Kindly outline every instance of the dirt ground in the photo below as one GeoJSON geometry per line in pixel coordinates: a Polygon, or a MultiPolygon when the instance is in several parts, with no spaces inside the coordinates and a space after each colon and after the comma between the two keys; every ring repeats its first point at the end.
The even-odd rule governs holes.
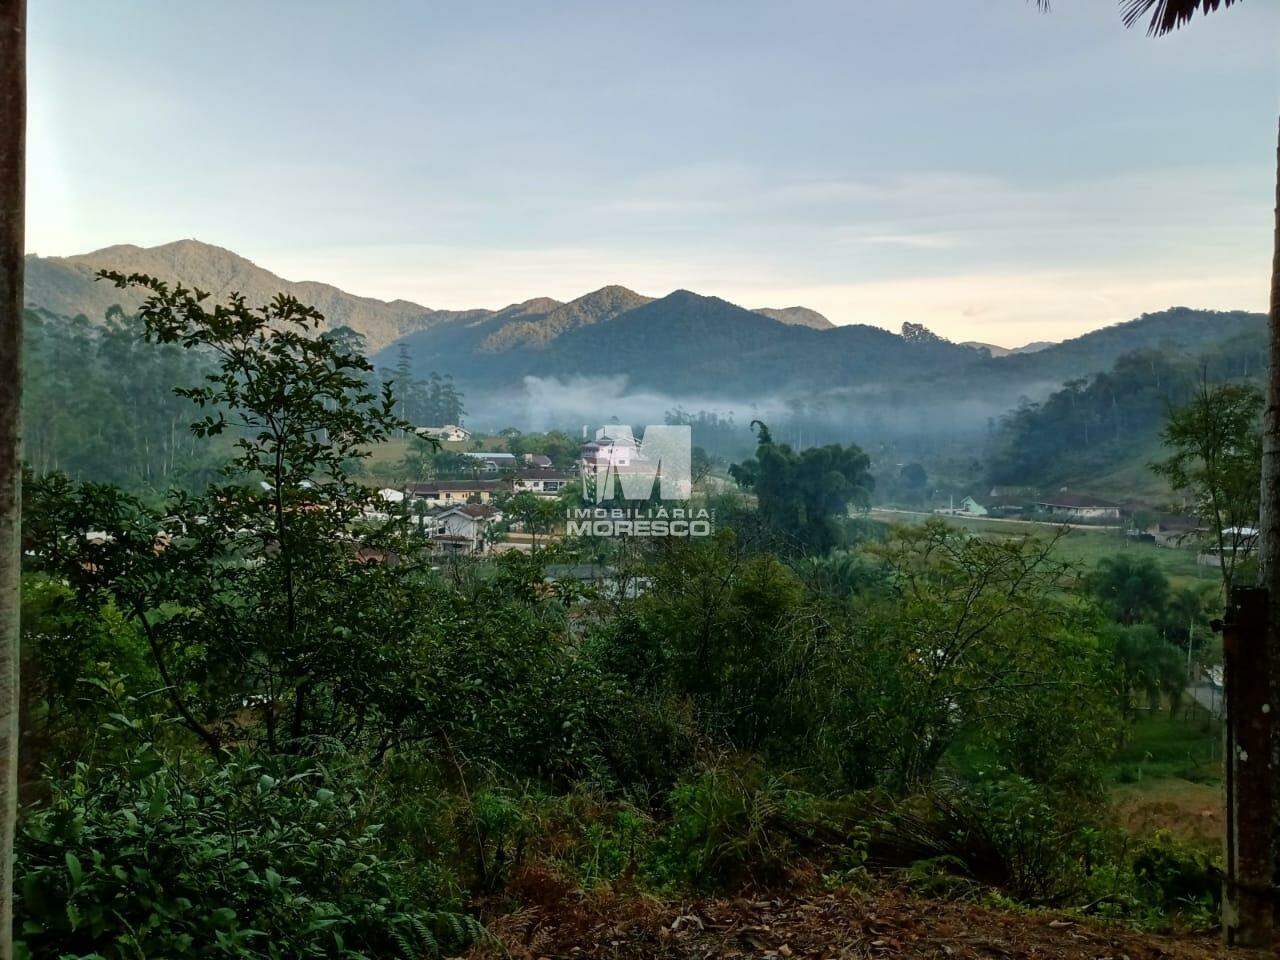
{"type": "Polygon", "coordinates": [[[1225,815],[1223,791],[1221,785],[1203,785],[1179,779],[1169,779],[1141,786],[1117,787],[1112,794],[1121,821],[1131,834],[1140,835],[1162,829],[1170,831],[1183,839],[1194,842],[1208,850],[1219,850],[1225,835],[1225,815]]]}
{"type": "Polygon", "coordinates": [[[882,958],[977,960],[1224,960],[1229,957],[1260,958],[1269,954],[1225,950],[1214,936],[1162,937],[1044,912],[1009,913],[963,903],[927,900],[893,889],[871,894],[844,892],[786,896],[770,899],[707,899],[684,903],[660,903],[643,899],[567,899],[550,908],[532,908],[488,920],[499,942],[474,952],[475,956],[536,960],[544,958],[607,958],[611,960],[699,960],[749,958],[793,960],[878,960],[882,958]]]}

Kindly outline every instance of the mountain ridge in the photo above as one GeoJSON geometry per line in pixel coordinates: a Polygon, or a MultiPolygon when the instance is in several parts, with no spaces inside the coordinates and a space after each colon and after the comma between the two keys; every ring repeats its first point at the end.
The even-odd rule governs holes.
{"type": "Polygon", "coordinates": [[[803,307],[751,309],[683,289],[656,299],[613,284],[566,302],[541,296],[497,309],[437,310],[403,299],[387,301],[353,295],[320,281],[289,281],[224,248],[189,239],[149,248],[123,244],[71,257],[27,257],[27,303],[64,316],[85,315],[97,321],[115,303],[130,312],[142,302],[142,293],[93,281],[96,269],[144,272],[223,295],[237,289],[252,302],[264,302],[279,291],[290,293],[324,312],[330,327],[349,326],[365,337],[369,355],[388,367],[405,351],[417,373],[450,372],[463,389],[483,392],[519,388],[528,378],[623,377],[628,388],[702,396],[823,395],[902,397],[904,403],[923,396],[1010,406],[1021,396],[1041,396],[1067,379],[1106,370],[1122,353],[1146,349],[1194,350],[1263,328],[1263,314],[1173,307],[1050,345],[1031,344],[997,357],[988,345],[952,343],[919,324],[904,324],[901,335],[863,324],[834,325],[821,314],[803,307]]]}

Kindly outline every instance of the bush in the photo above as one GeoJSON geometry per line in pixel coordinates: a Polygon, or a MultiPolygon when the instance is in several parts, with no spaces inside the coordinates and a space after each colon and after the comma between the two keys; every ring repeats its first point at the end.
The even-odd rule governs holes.
{"type": "Polygon", "coordinates": [[[1027,904],[1064,903],[1082,890],[1085,878],[1093,863],[1104,858],[1099,831],[1090,824],[1087,811],[1057,804],[1049,791],[1021,777],[1012,776],[965,785],[950,784],[912,803],[903,803],[887,811],[874,830],[870,856],[877,865],[904,868],[922,876],[935,877],[939,870],[948,871],[964,879],[995,888],[1027,904]]]}
{"type": "Polygon", "coordinates": [[[670,821],[656,848],[651,872],[659,884],[685,886],[706,890],[744,885],[766,886],[781,880],[788,870],[823,848],[847,862],[862,861],[864,834],[827,810],[822,800],[791,787],[781,778],[753,768],[720,767],[708,770],[695,780],[677,786],[669,797],[670,821]]]}
{"type": "Polygon", "coordinates": [[[220,765],[206,759],[175,760],[144,746],[130,752],[124,764],[94,771],[80,764],[71,776],[54,784],[50,803],[29,813],[21,824],[17,851],[16,914],[21,956],[120,958],[150,957],[301,958],[424,956],[461,946],[481,932],[476,921],[451,913],[424,911],[416,904],[433,896],[431,871],[396,859],[380,841],[378,825],[364,821],[365,797],[349,778],[314,761],[274,767],[233,760],[220,765]]]}
{"type": "Polygon", "coordinates": [[[1220,912],[1223,874],[1210,856],[1165,831],[1158,831],[1151,837],[1146,839],[1135,853],[1132,867],[1142,898],[1166,915],[1178,915],[1192,927],[1205,928],[1215,925],[1220,912]]]}

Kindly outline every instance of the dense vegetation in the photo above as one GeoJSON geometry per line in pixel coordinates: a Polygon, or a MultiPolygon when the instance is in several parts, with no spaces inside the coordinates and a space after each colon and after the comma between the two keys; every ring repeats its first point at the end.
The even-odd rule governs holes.
{"type": "Polygon", "coordinates": [[[1149,450],[1159,436],[1169,410],[1190,402],[1204,382],[1247,381],[1258,376],[1265,365],[1265,339],[1259,330],[1221,341],[1210,350],[1189,356],[1171,348],[1137,351],[1120,356],[1111,370],[1071,380],[1039,404],[1024,399],[1018,407],[1000,420],[989,457],[988,478],[994,484],[1040,486],[1101,473],[1132,457],[1134,451],[1149,450]]]}
{"type": "Polygon", "coordinates": [[[400,517],[384,520],[355,474],[370,445],[406,428],[396,396],[344,339],[314,335],[321,318],[288,296],[257,310],[236,299],[212,306],[180,287],[115,275],[149,294],[138,321],[164,357],[199,357],[201,377],[180,381],[193,446],[220,463],[202,488],[143,500],[108,484],[41,471],[27,484],[25,629],[27,710],[17,913],[26,955],[83,957],[383,957],[435,955],[485,935],[468,911],[480,900],[510,904],[570,888],[672,892],[778,886],[805,874],[855,884],[884,869],[927,890],[986,889],[1026,903],[1076,905],[1132,919],[1211,918],[1215,893],[1204,863],[1164,839],[1134,850],[1107,817],[1102,774],[1139,696],[1159,691],[1170,642],[1140,643],[1164,606],[1158,578],[1117,567],[1079,585],[1046,540],[976,538],[939,522],[893,530],[844,519],[869,490],[868,457],[853,444],[794,451],[759,425],[756,457],[735,471],[753,497],[720,496],[717,534],[702,540],[561,544],[539,553],[433,566],[400,517]],[[607,562],[616,573],[596,586],[547,578],[550,562],[607,562]],[[1128,606],[1134,582],[1158,599],[1128,606]]]}

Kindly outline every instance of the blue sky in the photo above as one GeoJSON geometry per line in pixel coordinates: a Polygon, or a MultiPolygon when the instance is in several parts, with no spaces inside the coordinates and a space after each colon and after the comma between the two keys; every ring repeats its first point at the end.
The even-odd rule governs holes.
{"type": "Polygon", "coordinates": [[[1264,309],[1269,269],[1277,110],[1280,106],[1280,4],[1250,0],[1157,41],[1123,27],[1112,0],[1059,0],[1047,16],[1021,0],[656,3],[104,3],[51,0],[30,5],[29,251],[58,256],[123,242],[152,245],[190,236],[227,247],[290,279],[320,279],[364,295],[408,298],[435,308],[493,307],[539,295],[567,299],[611,282],[657,296],[684,287],[752,306],[809,305],[839,323],[925,323],[946,336],[1008,344],[1065,336],[1171,305],[1264,309]]]}

